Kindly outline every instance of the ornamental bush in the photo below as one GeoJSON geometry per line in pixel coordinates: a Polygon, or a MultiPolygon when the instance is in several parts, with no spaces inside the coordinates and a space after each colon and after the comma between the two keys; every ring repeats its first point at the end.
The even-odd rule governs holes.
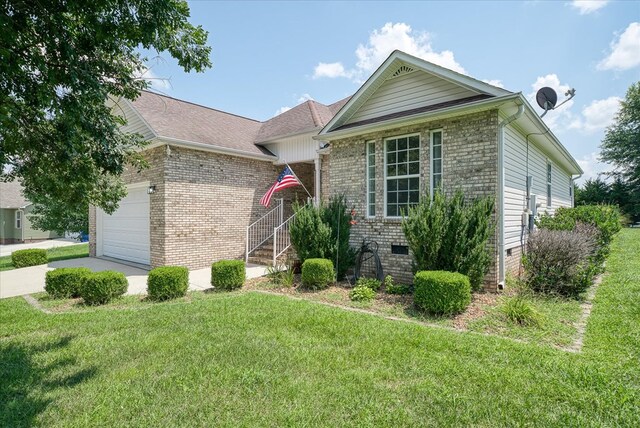
{"type": "Polygon", "coordinates": [[[334,280],[334,270],[332,261],[327,259],[314,258],[312,259],[308,259],[303,263],[302,268],[301,280],[303,287],[316,290],[327,288],[334,280]]]}
{"type": "Polygon", "coordinates": [[[500,309],[507,319],[513,323],[523,326],[539,326],[543,323],[544,317],[535,308],[531,303],[521,296],[517,296],[505,299],[500,309]]]}
{"type": "Polygon", "coordinates": [[[150,299],[159,301],[172,299],[184,296],[188,290],[189,280],[189,273],[187,267],[175,266],[165,266],[152,269],[149,273],[147,283],[147,292],[150,299]]]}
{"type": "Polygon", "coordinates": [[[380,281],[379,281],[375,278],[368,278],[360,277],[356,282],[356,287],[361,286],[363,286],[369,288],[374,291],[378,291],[381,285],[380,281]]]}
{"type": "Polygon", "coordinates": [[[490,197],[467,200],[461,190],[456,191],[452,197],[448,197],[438,189],[431,198],[428,194],[423,197],[418,205],[411,207],[402,222],[402,229],[414,258],[414,271],[433,271],[440,270],[461,273],[469,277],[473,290],[480,289],[491,262],[491,253],[488,246],[488,241],[494,230],[493,216],[494,202],[490,197]]]}
{"type": "Polygon", "coordinates": [[[108,303],[115,298],[123,295],[128,290],[128,282],[126,277],[123,273],[114,271],[104,271],[100,272],[94,272],[86,275],[83,280],[79,288],[79,294],[87,305],[96,305],[108,303]]]}
{"type": "Polygon", "coordinates": [[[240,288],[243,286],[246,278],[246,271],[245,262],[241,260],[222,260],[212,264],[211,269],[211,285],[217,289],[228,290],[228,291],[240,288]]]}
{"type": "Polygon", "coordinates": [[[47,252],[45,249],[26,249],[14,251],[11,255],[12,263],[15,268],[20,268],[39,265],[46,264],[48,263],[47,252]]]}
{"type": "Polygon", "coordinates": [[[410,285],[400,284],[395,284],[391,275],[387,275],[384,279],[385,293],[389,294],[400,295],[411,294],[412,291],[410,285]]]}
{"type": "Polygon", "coordinates": [[[86,276],[93,272],[89,269],[84,267],[70,268],[60,268],[47,272],[45,278],[45,290],[52,298],[59,298],[80,297],[79,293],[80,287],[86,276]]]}
{"type": "Polygon", "coordinates": [[[371,288],[363,284],[359,284],[354,287],[349,294],[352,301],[367,302],[371,301],[376,297],[376,292],[371,288]]]}
{"type": "Polygon", "coordinates": [[[532,291],[550,294],[556,294],[571,297],[577,297],[590,286],[599,267],[591,261],[596,248],[593,236],[579,231],[539,229],[530,236],[527,243],[526,253],[523,257],[523,263],[525,270],[524,282],[532,291]]]}
{"type": "Polygon", "coordinates": [[[468,277],[459,273],[443,271],[420,271],[415,274],[414,281],[414,303],[420,309],[438,315],[449,315],[461,312],[468,306],[471,300],[471,285],[468,277]]]}

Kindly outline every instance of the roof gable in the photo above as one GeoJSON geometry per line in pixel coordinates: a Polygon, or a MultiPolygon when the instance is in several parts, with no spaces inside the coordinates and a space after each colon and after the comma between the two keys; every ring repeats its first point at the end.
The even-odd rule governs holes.
{"type": "Polygon", "coordinates": [[[511,94],[510,92],[447,69],[399,51],[394,51],[324,128],[320,134],[324,134],[348,124],[371,121],[377,117],[396,115],[402,112],[467,99],[477,100],[478,96],[493,97],[511,94]]]}
{"type": "Polygon", "coordinates": [[[6,208],[15,209],[24,207],[30,205],[30,202],[24,197],[22,185],[17,181],[10,182],[0,182],[0,208],[4,209],[6,208]]]}

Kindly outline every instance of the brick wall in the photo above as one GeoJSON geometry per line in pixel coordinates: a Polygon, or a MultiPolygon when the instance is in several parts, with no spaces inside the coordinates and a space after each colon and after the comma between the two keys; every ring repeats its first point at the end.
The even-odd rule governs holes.
{"type": "MultiPolygon", "coordinates": [[[[365,237],[375,240],[379,245],[379,254],[386,274],[390,274],[399,281],[412,282],[412,256],[391,254],[391,245],[407,245],[401,227],[401,220],[384,218],[384,162],[383,139],[418,132],[421,139],[421,158],[420,177],[422,192],[428,190],[430,173],[429,154],[430,130],[442,129],[443,135],[443,186],[448,193],[459,187],[469,196],[497,195],[497,149],[498,115],[495,110],[450,119],[428,122],[418,125],[373,133],[331,142],[331,155],[323,157],[322,174],[323,197],[344,192],[350,205],[357,210],[357,224],[352,227],[351,243],[358,248],[365,237]],[[368,220],[365,215],[366,193],[365,171],[366,165],[365,142],[375,140],[376,154],[376,217],[368,220]]],[[[495,289],[497,282],[497,236],[493,235],[489,244],[494,260],[485,281],[487,288],[495,289]]]]}
{"type": "Polygon", "coordinates": [[[507,252],[505,260],[505,273],[506,275],[510,274],[514,276],[519,276],[521,272],[522,260],[522,249],[520,245],[513,247],[509,248],[505,251],[507,252]]]}

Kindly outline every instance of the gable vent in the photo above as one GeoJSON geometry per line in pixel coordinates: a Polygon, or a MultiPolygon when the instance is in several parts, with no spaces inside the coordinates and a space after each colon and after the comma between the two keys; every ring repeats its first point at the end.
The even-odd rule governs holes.
{"type": "Polygon", "coordinates": [[[402,65],[392,74],[391,78],[393,78],[415,71],[415,69],[406,65],[402,65]]]}

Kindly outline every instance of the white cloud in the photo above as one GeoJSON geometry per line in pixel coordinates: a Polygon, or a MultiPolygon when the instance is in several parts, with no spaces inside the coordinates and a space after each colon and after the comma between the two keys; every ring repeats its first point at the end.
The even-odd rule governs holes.
{"type": "Polygon", "coordinates": [[[500,88],[504,88],[504,85],[501,80],[495,79],[491,80],[487,79],[483,79],[482,81],[493,86],[499,87],[500,88]]]}
{"type": "Polygon", "coordinates": [[[341,62],[327,63],[319,63],[315,68],[313,77],[345,77],[350,78],[357,82],[361,82],[385,60],[394,50],[399,50],[439,65],[461,73],[465,73],[464,69],[455,59],[453,52],[446,50],[438,52],[432,48],[430,35],[426,32],[414,31],[407,23],[386,23],[382,28],[372,30],[367,43],[358,45],[356,52],[356,66],[347,70],[341,62]]]}
{"type": "MultiPolygon", "coordinates": [[[[612,169],[611,165],[604,163],[599,160],[599,152],[593,152],[589,154],[582,157],[582,159],[577,159],[578,163],[584,172],[583,176],[578,180],[577,179],[577,184],[581,185],[583,183],[588,179],[595,179],[601,174],[612,169]]],[[[606,177],[603,177],[605,180],[606,182],[606,177]]]]}
{"type": "Polygon", "coordinates": [[[619,111],[621,98],[614,96],[605,99],[592,101],[591,103],[582,110],[582,117],[576,118],[569,126],[569,128],[581,130],[588,133],[592,133],[603,129],[612,124],[616,114],[619,111]]]}
{"type": "Polygon", "coordinates": [[[147,67],[139,73],[135,77],[149,82],[153,88],[160,91],[167,90],[172,88],[170,78],[160,77],[153,72],[152,68],[147,67]]]}
{"type": "MultiPolygon", "coordinates": [[[[296,105],[303,103],[310,100],[314,100],[314,99],[310,94],[306,93],[300,95],[297,99],[296,105]]],[[[275,113],[274,116],[276,116],[285,112],[291,109],[293,107],[286,106],[282,106],[284,107],[280,107],[275,113]]],[[[293,98],[297,97],[293,94],[293,98]]]]}
{"type": "Polygon", "coordinates": [[[598,69],[603,70],[627,70],[640,65],[640,22],[632,22],[619,37],[611,43],[611,53],[598,64],[598,69]]]}
{"type": "Polygon", "coordinates": [[[578,10],[581,15],[589,14],[598,10],[604,7],[610,1],[606,0],[574,0],[570,3],[572,7],[578,10]]]}
{"type": "Polygon", "coordinates": [[[299,104],[305,102],[309,100],[314,100],[314,99],[310,94],[306,93],[304,93],[297,99],[297,103],[299,104]]]}
{"type": "Polygon", "coordinates": [[[331,78],[342,77],[349,77],[344,67],[341,62],[328,63],[324,63],[320,62],[315,68],[313,78],[315,79],[325,77],[331,78]]]}
{"type": "MultiPolygon", "coordinates": [[[[556,109],[550,111],[545,115],[543,119],[553,132],[558,132],[568,128],[575,119],[571,111],[570,111],[575,101],[571,100],[556,109]]],[[[538,107],[536,100],[536,94],[539,89],[543,87],[549,87],[555,90],[558,96],[558,105],[562,102],[565,96],[564,94],[571,88],[566,84],[562,84],[559,78],[556,74],[549,74],[545,76],[539,76],[531,86],[533,91],[527,95],[530,103],[536,108],[538,107]]],[[[539,111],[541,115],[543,111],[539,111]]]]}
{"type": "Polygon", "coordinates": [[[281,107],[277,110],[276,111],[274,115],[275,116],[279,115],[291,109],[291,107],[286,106],[282,106],[284,107],[281,107]]]}

